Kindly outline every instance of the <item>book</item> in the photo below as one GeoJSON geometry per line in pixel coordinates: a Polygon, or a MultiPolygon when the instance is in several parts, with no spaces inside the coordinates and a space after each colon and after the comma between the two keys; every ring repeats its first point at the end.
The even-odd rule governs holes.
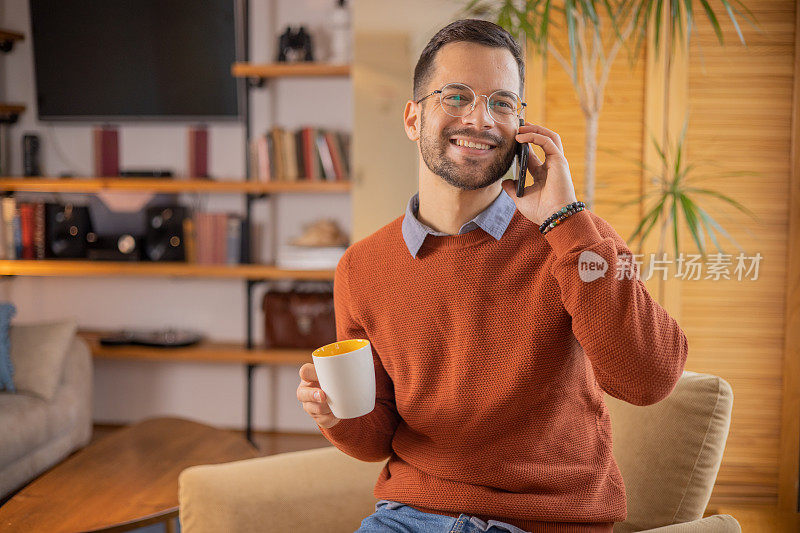
{"type": "Polygon", "coordinates": [[[45,259],[46,255],[45,216],[45,204],[42,202],[37,202],[35,206],[34,243],[36,259],[45,259]]]}
{"type": "Polygon", "coordinates": [[[239,264],[241,247],[240,243],[241,239],[241,217],[234,215],[228,215],[227,220],[227,232],[226,255],[225,262],[228,264],[239,264]]]}
{"type": "Polygon", "coordinates": [[[5,250],[4,251],[5,259],[18,259],[15,243],[15,234],[14,221],[16,214],[16,200],[13,196],[1,198],[0,204],[2,211],[2,215],[4,239],[5,250]]]}
{"type": "Polygon", "coordinates": [[[189,159],[188,157],[188,175],[192,177],[208,177],[208,130],[204,127],[190,127],[188,131],[189,159]]]}
{"type": "Polygon", "coordinates": [[[326,142],[324,133],[321,132],[317,134],[316,141],[317,149],[320,157],[322,170],[322,176],[325,181],[335,181],[336,175],[331,154],[326,142]]]}
{"type": "Polygon", "coordinates": [[[257,173],[259,182],[267,182],[271,181],[270,164],[270,160],[267,139],[267,135],[262,135],[256,140],[257,146],[257,153],[258,169],[257,173]]]}
{"type": "Polygon", "coordinates": [[[334,134],[328,131],[323,134],[330,153],[337,182],[346,179],[346,175],[344,171],[343,162],[343,158],[341,150],[334,134]]]}
{"type": "Polygon", "coordinates": [[[93,129],[94,148],[95,176],[100,177],[116,176],[119,175],[119,152],[118,131],[113,128],[102,127],[93,129]]]}
{"type": "Polygon", "coordinates": [[[18,207],[20,220],[21,246],[21,253],[20,258],[30,260],[35,259],[34,242],[34,204],[27,202],[21,202],[18,207]]]}
{"type": "Polygon", "coordinates": [[[196,241],[194,220],[190,217],[186,217],[183,221],[183,229],[185,253],[185,259],[187,263],[197,263],[196,248],[196,241]]]}

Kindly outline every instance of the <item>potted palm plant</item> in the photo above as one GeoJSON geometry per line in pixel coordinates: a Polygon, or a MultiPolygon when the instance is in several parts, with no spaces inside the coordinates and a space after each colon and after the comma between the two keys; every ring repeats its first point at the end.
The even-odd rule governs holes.
{"type": "MultiPolygon", "coordinates": [[[[693,0],[602,0],[565,0],[557,3],[550,0],[465,0],[463,14],[492,20],[514,35],[523,35],[542,58],[545,72],[549,55],[553,56],[561,65],[569,76],[585,118],[585,167],[583,200],[589,208],[593,207],[595,187],[595,160],[599,119],[610,69],[623,46],[629,51],[629,66],[633,66],[648,35],[648,27],[652,17],[655,49],[658,54],[662,28],[662,14],[667,17],[665,80],[668,84],[671,60],[677,47],[671,45],[677,39],[689,41],[694,23],[693,0]],[[549,31],[551,27],[566,27],[569,51],[565,51],[549,31]],[[688,29],[684,38],[684,26],[688,29]]],[[[745,41],[735,15],[741,15],[739,8],[746,12],[756,28],[753,15],[740,0],[719,0],[735,27],[740,40],[744,46],[745,41]]],[[[706,0],[701,0],[706,15],[713,26],[719,42],[724,43],[717,15],[706,0]]]]}
{"type": "MultiPolygon", "coordinates": [[[[701,257],[705,260],[707,252],[707,236],[721,254],[725,252],[717,236],[723,236],[743,252],[742,248],[736,241],[709,212],[706,206],[708,201],[721,201],[746,214],[758,222],[758,217],[750,210],[739,202],[720,192],[703,186],[702,181],[711,177],[721,177],[732,178],[746,176],[760,176],[756,171],[733,171],[710,174],[697,172],[698,162],[686,163],[684,143],[689,120],[684,120],[683,128],[673,149],[662,147],[651,134],[651,140],[658,154],[661,165],[667,172],[652,169],[638,160],[633,160],[645,172],[650,174],[648,178],[653,186],[648,192],[638,195],[633,200],[617,203],[618,207],[623,208],[633,204],[645,205],[644,215],[628,239],[629,243],[638,243],[637,253],[641,253],[643,243],[654,229],[660,230],[656,256],[661,257],[668,243],[672,242],[675,255],[680,251],[680,227],[684,224],[701,257]]],[[[605,151],[619,155],[616,150],[604,149],[605,151]]]]}

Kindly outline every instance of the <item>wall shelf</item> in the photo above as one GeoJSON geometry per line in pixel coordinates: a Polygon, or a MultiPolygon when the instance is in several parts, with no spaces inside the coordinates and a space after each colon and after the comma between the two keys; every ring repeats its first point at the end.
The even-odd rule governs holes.
{"type": "Polygon", "coordinates": [[[293,77],[345,77],[350,75],[351,68],[349,64],[341,65],[309,62],[291,63],[254,64],[243,62],[238,62],[233,64],[231,71],[234,77],[263,79],[293,77]]]}
{"type": "Polygon", "coordinates": [[[13,124],[17,122],[18,116],[26,110],[26,106],[17,104],[0,103],[0,123],[9,124],[13,124]]]}
{"type": "Polygon", "coordinates": [[[314,349],[247,349],[243,343],[228,342],[202,341],[198,344],[186,347],[170,348],[163,348],[133,345],[113,346],[103,346],[99,341],[100,337],[113,333],[108,331],[79,331],[79,336],[86,340],[94,357],[106,359],[144,359],[166,361],[195,361],[229,363],[264,364],[277,365],[298,365],[312,361],[311,354],[314,349]]]}
{"type": "Polygon", "coordinates": [[[350,180],[333,182],[289,181],[260,182],[250,181],[216,181],[208,179],[194,178],[167,179],[161,178],[141,178],[131,177],[127,178],[111,177],[62,178],[54,177],[0,177],[0,190],[13,191],[70,192],[80,192],[89,193],[110,190],[124,191],[181,192],[247,193],[258,194],[285,193],[325,193],[348,192],[351,188],[350,180]]]}
{"type": "Polygon", "coordinates": [[[5,52],[10,52],[13,48],[14,42],[24,40],[24,35],[20,33],[11,31],[10,30],[0,29],[0,51],[5,52]]]}
{"type": "Polygon", "coordinates": [[[131,276],[158,277],[170,276],[192,278],[217,278],[259,280],[278,280],[287,279],[296,280],[333,281],[335,270],[288,270],[269,265],[249,264],[203,264],[176,262],[127,262],[54,259],[56,260],[0,260],[0,275],[9,275],[51,277],[131,276]]]}

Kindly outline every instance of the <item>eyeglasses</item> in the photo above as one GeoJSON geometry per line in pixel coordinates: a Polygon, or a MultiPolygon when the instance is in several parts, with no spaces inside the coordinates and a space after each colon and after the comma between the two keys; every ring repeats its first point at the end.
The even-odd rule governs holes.
{"type": "MultiPolygon", "coordinates": [[[[463,117],[470,114],[474,109],[478,100],[475,91],[468,85],[461,83],[450,83],[416,101],[417,104],[434,95],[439,95],[440,106],[449,115],[455,117],[463,117]]],[[[494,121],[501,123],[515,123],[526,105],[515,92],[504,90],[499,90],[487,95],[478,95],[486,98],[487,110],[494,121]]]]}

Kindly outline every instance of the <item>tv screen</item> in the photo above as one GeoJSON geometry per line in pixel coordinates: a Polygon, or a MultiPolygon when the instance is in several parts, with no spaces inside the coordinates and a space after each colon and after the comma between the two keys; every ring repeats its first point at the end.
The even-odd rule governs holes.
{"type": "Polygon", "coordinates": [[[238,84],[231,74],[231,66],[236,60],[236,0],[30,0],[30,8],[39,120],[125,121],[130,120],[184,120],[191,121],[234,120],[239,117],[238,84]]]}

